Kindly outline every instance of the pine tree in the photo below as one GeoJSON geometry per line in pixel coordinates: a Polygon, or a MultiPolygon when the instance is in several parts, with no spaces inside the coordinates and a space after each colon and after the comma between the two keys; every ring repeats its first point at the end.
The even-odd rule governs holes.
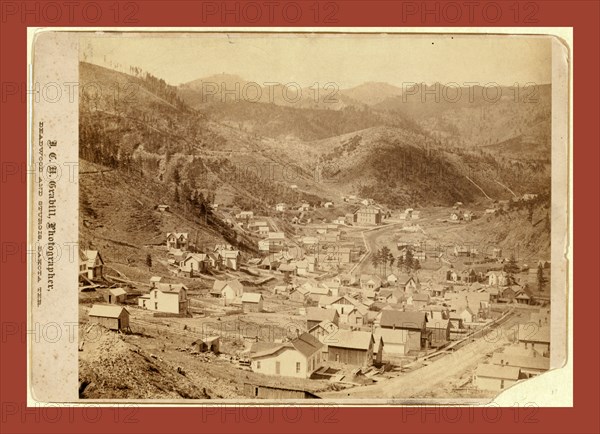
{"type": "Polygon", "coordinates": [[[376,270],[381,263],[381,259],[380,256],[379,251],[372,253],[372,257],[371,261],[376,270]]]}
{"type": "Polygon", "coordinates": [[[146,259],[146,266],[147,264],[149,271],[152,267],[152,259],[151,254],[147,254],[146,259]]]}
{"type": "Polygon", "coordinates": [[[403,272],[405,264],[404,255],[402,255],[402,254],[398,256],[397,261],[397,267],[399,272],[403,272]]]}
{"type": "Polygon", "coordinates": [[[417,270],[421,269],[421,266],[419,260],[415,258],[413,261],[413,267],[412,265],[413,270],[417,271],[417,270]]]}
{"type": "Polygon", "coordinates": [[[504,271],[509,274],[515,274],[519,272],[520,271],[520,267],[519,267],[515,257],[514,252],[510,257],[509,261],[504,265],[504,271]]]}
{"type": "Polygon", "coordinates": [[[408,247],[407,248],[406,253],[404,261],[405,267],[410,271],[413,267],[413,256],[412,249],[408,247]]]}

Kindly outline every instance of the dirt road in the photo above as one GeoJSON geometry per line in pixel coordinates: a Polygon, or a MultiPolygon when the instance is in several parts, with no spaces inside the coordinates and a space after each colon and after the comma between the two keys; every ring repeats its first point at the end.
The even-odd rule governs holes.
{"type": "Polygon", "coordinates": [[[393,379],[388,380],[379,384],[354,388],[337,392],[330,392],[321,394],[323,398],[339,398],[343,397],[360,398],[420,398],[440,385],[446,385],[451,381],[461,376],[465,371],[472,369],[490,353],[509,343],[508,338],[511,328],[524,319],[517,313],[495,331],[491,331],[486,337],[478,339],[464,346],[458,350],[432,362],[428,365],[393,379]]]}

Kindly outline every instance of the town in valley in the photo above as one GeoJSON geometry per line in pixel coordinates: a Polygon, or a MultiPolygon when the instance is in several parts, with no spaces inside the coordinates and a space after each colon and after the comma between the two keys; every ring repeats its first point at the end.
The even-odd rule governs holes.
{"type": "MultiPolygon", "coordinates": [[[[394,399],[493,398],[507,388],[550,370],[551,265],[550,260],[550,84],[538,84],[536,103],[506,97],[492,103],[482,98],[456,104],[402,98],[402,87],[376,81],[338,89],[335,103],[328,104],[326,91],[317,102],[309,91],[298,101],[242,101],[228,98],[223,90],[249,84],[244,78],[224,73],[175,85],[135,64],[124,64],[99,56],[95,43],[83,45],[79,68],[82,84],[96,93],[80,96],[79,229],[79,397],[89,399],[335,399],[394,399]],[[117,98],[111,89],[135,89],[117,98]],[[207,95],[205,83],[218,83],[207,95]]],[[[410,94],[430,92],[438,83],[410,94]]]]}

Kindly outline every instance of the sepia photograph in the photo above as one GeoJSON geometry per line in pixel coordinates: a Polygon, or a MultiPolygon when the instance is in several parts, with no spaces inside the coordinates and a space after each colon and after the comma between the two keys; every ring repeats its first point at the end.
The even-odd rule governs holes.
{"type": "Polygon", "coordinates": [[[77,112],[77,219],[72,236],[77,236],[78,285],[68,291],[77,303],[77,393],[80,400],[211,400],[283,403],[322,399],[338,403],[487,402],[562,365],[566,359],[568,143],[563,129],[567,115],[564,45],[547,35],[387,33],[149,32],[79,32],[76,38],[78,87],[77,112]]]}

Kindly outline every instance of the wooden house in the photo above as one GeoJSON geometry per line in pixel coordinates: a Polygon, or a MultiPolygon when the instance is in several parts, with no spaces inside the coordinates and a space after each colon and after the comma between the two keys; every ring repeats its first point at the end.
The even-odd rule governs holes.
{"type": "Polygon", "coordinates": [[[502,366],[510,366],[519,368],[521,372],[521,378],[530,378],[542,374],[550,369],[550,359],[547,357],[542,357],[538,356],[536,357],[520,356],[501,353],[494,353],[492,356],[491,363],[502,366]]]}
{"type": "Polygon", "coordinates": [[[142,308],[158,312],[177,314],[186,314],[188,310],[188,303],[187,292],[188,288],[182,284],[174,284],[160,283],[151,289],[149,294],[138,297],[138,306],[142,308]]]}
{"type": "Polygon", "coordinates": [[[307,329],[310,329],[323,321],[329,321],[333,323],[337,326],[339,326],[340,319],[338,311],[335,309],[325,309],[317,307],[310,307],[306,309],[306,313],[307,329]]]}
{"type": "Polygon", "coordinates": [[[86,259],[86,269],[87,273],[86,275],[87,279],[94,280],[103,278],[103,272],[104,262],[98,250],[84,250],[84,256],[86,259]]]}
{"type": "Polygon", "coordinates": [[[109,305],[104,305],[94,304],[88,313],[89,320],[90,322],[99,324],[110,330],[120,331],[122,332],[129,331],[129,319],[130,315],[128,310],[121,306],[109,305]]]}
{"type": "Polygon", "coordinates": [[[300,287],[295,287],[297,288],[292,288],[289,293],[289,299],[296,302],[305,303],[307,300],[309,295],[309,291],[305,289],[300,287]]]}
{"type": "Polygon", "coordinates": [[[426,348],[430,342],[429,334],[426,328],[427,316],[425,312],[390,310],[382,310],[379,322],[379,327],[383,328],[405,330],[409,333],[406,343],[408,352],[412,350],[418,351],[422,348],[426,348]]]}
{"type": "Polygon", "coordinates": [[[377,225],[381,224],[382,218],[382,214],[380,209],[376,207],[372,206],[366,206],[355,211],[354,216],[354,221],[359,225],[377,225]]]}
{"type": "Polygon", "coordinates": [[[377,276],[372,275],[368,274],[361,275],[359,280],[361,289],[366,290],[372,290],[374,291],[378,289],[382,286],[382,279],[377,276]]]}
{"type": "Polygon", "coordinates": [[[323,345],[318,339],[307,333],[303,333],[292,341],[279,344],[275,343],[257,343],[263,345],[253,345],[250,351],[251,365],[251,369],[256,372],[268,375],[283,376],[302,378],[310,378],[313,372],[322,366],[324,361],[322,351],[323,345]]]}
{"type": "Polygon", "coordinates": [[[377,328],[374,332],[374,337],[376,341],[381,340],[384,345],[383,355],[387,356],[400,357],[407,355],[410,349],[408,342],[410,338],[408,330],[402,329],[397,329],[377,328]]]}
{"type": "Polygon", "coordinates": [[[544,326],[540,327],[534,324],[520,324],[516,336],[519,346],[525,349],[533,349],[538,354],[544,357],[549,357],[550,353],[550,326],[544,326]]]}
{"type": "Polygon", "coordinates": [[[515,384],[519,380],[520,374],[520,367],[502,366],[490,364],[479,364],[476,371],[474,381],[477,388],[481,390],[496,391],[496,392],[501,391],[515,384]]]}
{"type": "Polygon", "coordinates": [[[319,323],[308,329],[308,333],[319,340],[321,342],[326,344],[326,338],[336,332],[340,328],[336,324],[328,320],[324,320],[319,323]]]}
{"type": "Polygon", "coordinates": [[[194,272],[203,273],[209,268],[209,264],[208,255],[201,253],[188,253],[185,258],[180,265],[180,271],[181,271],[190,277],[194,277],[194,272]]]}
{"type": "Polygon", "coordinates": [[[371,332],[361,331],[338,330],[335,334],[331,336],[327,339],[328,355],[328,361],[358,366],[369,366],[373,364],[374,358],[376,363],[381,363],[383,347],[383,345],[378,346],[378,352],[374,355],[375,340],[371,332]]]}
{"type": "Polygon", "coordinates": [[[227,281],[215,280],[213,287],[210,292],[210,295],[215,298],[221,298],[228,301],[241,297],[244,291],[243,285],[236,279],[227,281]]]}
{"type": "Polygon", "coordinates": [[[176,232],[174,233],[167,233],[166,244],[168,249],[174,249],[187,250],[189,243],[189,233],[182,233],[176,232]]]}
{"type": "Polygon", "coordinates": [[[263,309],[263,299],[262,294],[258,293],[254,293],[244,292],[242,295],[242,307],[244,312],[261,312],[263,309]]]}
{"type": "Polygon", "coordinates": [[[446,344],[450,341],[450,331],[452,324],[449,319],[432,319],[427,322],[426,325],[427,330],[431,332],[431,347],[437,348],[446,344]]]}

